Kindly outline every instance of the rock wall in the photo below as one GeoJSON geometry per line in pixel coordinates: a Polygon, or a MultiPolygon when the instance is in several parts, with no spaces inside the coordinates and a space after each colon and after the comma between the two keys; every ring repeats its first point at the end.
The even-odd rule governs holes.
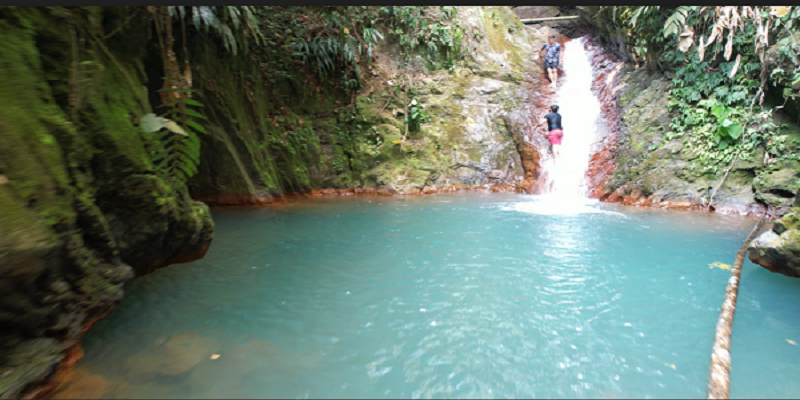
{"type": "MultiPolygon", "coordinates": [[[[606,201],[632,205],[672,208],[688,208],[705,209],[712,191],[722,180],[727,168],[722,168],[716,173],[701,173],[697,155],[685,149],[681,139],[676,139],[662,144],[662,140],[670,130],[669,126],[672,116],[668,109],[670,82],[671,78],[665,73],[647,68],[637,69],[618,56],[613,67],[607,65],[597,71],[596,90],[604,96],[604,111],[610,128],[597,145],[588,177],[592,188],[592,196],[606,201]],[[608,168],[606,161],[612,161],[614,167],[608,168]]],[[[763,150],[758,150],[753,161],[737,160],[723,184],[715,194],[713,208],[718,213],[778,217],[788,212],[800,187],[799,163],[795,161],[776,161],[765,164],[763,150]]],[[[787,147],[789,151],[797,151],[800,128],[787,113],[776,111],[774,116],[776,124],[786,124],[787,147]]],[[[607,45],[608,39],[595,41],[607,45]]]]}
{"type": "MultiPolygon", "coordinates": [[[[190,183],[193,196],[210,204],[244,204],[269,202],[284,195],[325,188],[340,189],[330,193],[353,193],[356,189],[409,194],[444,191],[467,187],[482,187],[508,191],[532,191],[533,187],[523,187],[524,171],[519,152],[511,138],[504,116],[530,138],[534,128],[530,122],[535,111],[543,71],[533,55],[551,30],[526,28],[507,7],[460,7],[456,18],[462,22],[468,62],[451,70],[429,70],[421,60],[413,61],[407,71],[401,65],[401,51],[396,43],[388,42],[379,49],[364,89],[350,99],[312,79],[305,87],[291,87],[278,94],[264,93],[259,84],[244,87],[236,77],[235,66],[218,65],[213,50],[196,61],[196,86],[210,109],[211,133],[204,141],[201,171],[190,183]],[[391,93],[392,86],[408,78],[418,94],[416,100],[431,119],[417,132],[409,132],[406,144],[392,143],[403,139],[405,106],[412,99],[391,93]],[[286,143],[268,143],[276,130],[300,138],[286,143]]],[[[545,147],[544,139],[533,138],[537,150],[545,147]]]]}
{"type": "Polygon", "coordinates": [[[800,211],[800,204],[795,203],[795,208],[775,223],[771,229],[763,233],[750,243],[748,255],[751,261],[771,271],[795,278],[800,277],[800,221],[797,216],[800,211]]]}
{"type": "MultiPolygon", "coordinates": [[[[723,178],[725,169],[715,174],[701,174],[697,172],[696,155],[686,150],[679,139],[659,145],[667,132],[672,117],[667,108],[670,83],[668,74],[644,68],[636,69],[631,64],[624,35],[611,29],[607,21],[597,20],[597,8],[580,6],[580,14],[592,27],[595,42],[604,46],[609,54],[615,55],[614,60],[594,60],[597,66],[595,88],[603,104],[603,113],[609,129],[596,144],[588,174],[592,197],[622,204],[671,208],[693,208],[706,210],[711,192],[723,178]]],[[[759,149],[751,161],[737,160],[725,182],[715,194],[713,208],[716,212],[764,216],[770,218],[782,216],[771,228],[752,241],[749,248],[749,259],[771,271],[793,277],[800,277],[800,226],[797,215],[800,210],[800,163],[794,160],[765,162],[764,149],[759,149]]],[[[777,94],[781,89],[771,82],[766,99],[775,104],[784,103],[784,108],[773,114],[775,124],[786,124],[787,151],[795,153],[800,149],[800,109],[796,100],[783,101],[777,94]]],[[[777,45],[768,50],[768,65],[793,71],[797,65],[779,65],[776,55],[777,45]]]]}
{"type": "Polygon", "coordinates": [[[451,71],[429,70],[418,60],[407,73],[399,65],[399,45],[389,42],[379,49],[365,89],[351,98],[333,84],[298,72],[303,79],[266,85],[256,63],[224,52],[212,41],[189,37],[187,43],[196,97],[208,118],[198,174],[185,186],[166,183],[154,169],[138,126],[138,119],[158,106],[164,69],[148,18],[128,18],[124,8],[81,8],[93,25],[82,29],[80,41],[72,41],[70,16],[57,8],[34,7],[0,7],[0,142],[0,394],[0,398],[46,395],[81,355],[79,338],[92,324],[113,310],[121,300],[125,281],[173,263],[187,262],[203,257],[213,237],[213,223],[207,204],[264,204],[288,194],[300,194],[319,189],[370,190],[391,193],[416,193],[477,187],[526,192],[536,192],[545,139],[534,133],[533,116],[540,113],[545,95],[539,91],[543,72],[532,56],[551,30],[524,27],[508,7],[462,7],[457,15],[464,27],[469,60],[451,71]],[[407,76],[414,84],[419,102],[431,118],[419,132],[409,132],[406,144],[394,144],[403,137],[406,99],[384,89],[407,76]],[[92,40],[89,31],[102,36],[125,21],[123,32],[92,40]],[[83,70],[79,79],[71,78],[76,64],[83,70]]]}
{"type": "MultiPolygon", "coordinates": [[[[87,328],[115,308],[123,296],[123,284],[134,276],[171,263],[190,261],[202,257],[213,238],[213,223],[207,206],[190,198],[186,189],[174,194],[149,166],[133,115],[142,115],[140,93],[122,83],[126,75],[142,79],[137,68],[144,57],[143,48],[116,43],[113,48],[131,50],[110,53],[119,60],[119,68],[104,57],[105,69],[94,76],[92,93],[87,91],[75,119],[61,106],[69,95],[68,76],[70,37],[65,24],[53,21],[43,8],[7,7],[0,9],[0,97],[3,105],[0,109],[0,399],[34,394],[54,377],[60,363],[78,352],[79,338],[87,328]]],[[[142,38],[128,37],[133,42],[142,38]]]]}

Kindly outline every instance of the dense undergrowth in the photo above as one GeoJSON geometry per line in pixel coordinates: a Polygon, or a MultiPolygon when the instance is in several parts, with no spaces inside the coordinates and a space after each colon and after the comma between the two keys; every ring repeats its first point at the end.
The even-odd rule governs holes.
{"type": "MultiPolygon", "coordinates": [[[[248,149],[252,156],[262,160],[258,172],[265,186],[296,190],[310,187],[305,159],[318,141],[314,133],[319,130],[312,121],[322,116],[324,108],[335,108],[338,112],[335,141],[352,153],[367,152],[382,144],[374,123],[366,123],[356,100],[368,79],[376,74],[373,64],[378,46],[397,45],[401,51],[403,72],[407,72],[410,65],[429,71],[444,69],[451,71],[465,58],[461,43],[463,32],[454,7],[272,6],[177,6],[149,7],[44,7],[42,13],[58,22],[59,28],[69,33],[69,62],[67,82],[57,79],[51,81],[60,105],[78,126],[84,125],[86,103],[95,95],[98,79],[110,70],[119,70],[126,85],[136,89],[137,76],[118,66],[127,62],[108,49],[133,36],[151,43],[150,47],[160,55],[162,86],[152,88],[148,99],[142,97],[134,119],[148,121],[139,133],[149,155],[146,163],[173,186],[182,187],[197,173],[202,141],[197,138],[222,131],[222,119],[230,120],[238,129],[263,131],[260,148],[248,149]],[[244,92],[259,121],[250,121],[227,110],[208,110],[204,103],[232,103],[237,92],[244,92]],[[210,49],[214,48],[218,62],[230,67],[216,72],[227,76],[191,76],[198,65],[212,63],[210,49]],[[314,98],[317,108],[304,101],[305,112],[298,111],[296,98],[314,98]],[[196,93],[199,78],[206,87],[210,78],[213,89],[196,93]],[[274,176],[277,163],[287,172],[285,177],[274,176]],[[223,83],[231,73],[235,75],[231,83],[223,83]],[[224,92],[213,90],[220,86],[226,87],[224,92]]],[[[406,103],[405,131],[417,131],[428,118],[415,100],[415,91],[406,73],[390,90],[406,103]]],[[[19,23],[26,24],[30,9],[18,8],[5,11],[19,23]]],[[[343,153],[332,163],[340,173],[353,158],[343,153]]],[[[372,95],[366,101],[376,102],[372,95]]]]}
{"type": "Polygon", "coordinates": [[[761,161],[765,167],[760,173],[765,174],[787,162],[800,160],[800,142],[774,114],[778,109],[797,118],[797,97],[800,93],[800,71],[798,67],[798,27],[795,22],[800,14],[798,7],[721,7],[687,6],[671,7],[640,6],[636,7],[597,7],[586,9],[610,33],[624,39],[622,48],[637,65],[663,71],[671,80],[668,107],[671,112],[671,122],[664,130],[661,143],[652,145],[651,151],[676,139],[682,141],[685,152],[698,156],[689,168],[696,169],[695,173],[713,178],[730,168],[737,159],[747,162],[761,161]]]}

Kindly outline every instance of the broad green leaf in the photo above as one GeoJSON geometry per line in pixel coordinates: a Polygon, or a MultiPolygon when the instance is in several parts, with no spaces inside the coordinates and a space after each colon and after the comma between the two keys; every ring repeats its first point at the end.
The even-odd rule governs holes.
{"type": "Polygon", "coordinates": [[[717,117],[717,118],[721,118],[722,116],[723,111],[725,107],[721,104],[715,104],[711,109],[711,113],[717,117]]]}
{"type": "Polygon", "coordinates": [[[741,135],[743,131],[743,127],[741,125],[735,124],[737,125],[732,125],[727,128],[727,132],[730,137],[735,140],[736,139],[741,135]]]}

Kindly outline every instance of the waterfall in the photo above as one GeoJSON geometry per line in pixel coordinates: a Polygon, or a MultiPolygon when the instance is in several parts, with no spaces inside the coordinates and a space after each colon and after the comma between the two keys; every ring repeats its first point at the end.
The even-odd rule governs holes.
{"type": "Polygon", "coordinates": [[[556,165],[551,160],[542,167],[547,170],[548,184],[551,196],[559,201],[578,202],[583,203],[587,192],[585,177],[590,157],[591,145],[595,138],[601,109],[599,100],[592,91],[593,71],[589,54],[585,48],[585,37],[566,43],[563,65],[565,76],[556,93],[556,103],[562,118],[563,136],[561,150],[561,157],[556,165]]]}
{"type": "Polygon", "coordinates": [[[561,149],[561,157],[556,165],[549,156],[540,164],[546,181],[544,194],[532,197],[529,201],[518,202],[507,208],[522,212],[555,215],[591,213],[610,213],[590,205],[598,202],[587,197],[588,188],[585,178],[591,156],[592,144],[597,138],[601,115],[600,101],[592,91],[593,73],[593,66],[590,60],[590,53],[586,49],[586,38],[582,37],[567,43],[564,47],[564,76],[560,77],[554,103],[559,106],[564,134],[561,149]]]}

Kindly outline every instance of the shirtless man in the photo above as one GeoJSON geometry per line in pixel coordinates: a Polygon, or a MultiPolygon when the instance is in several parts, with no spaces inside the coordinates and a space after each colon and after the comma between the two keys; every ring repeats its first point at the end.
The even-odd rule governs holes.
{"type": "Polygon", "coordinates": [[[551,87],[555,88],[558,72],[559,62],[563,63],[564,53],[562,47],[558,42],[557,44],[555,35],[550,35],[548,38],[548,42],[541,47],[538,55],[541,60],[542,52],[545,52],[545,67],[547,70],[549,78],[551,82],[551,87]]]}
{"type": "Polygon", "coordinates": [[[557,113],[559,107],[553,104],[550,108],[551,112],[547,114],[539,121],[538,125],[548,124],[548,131],[547,136],[552,146],[554,165],[560,157],[560,149],[563,132],[561,122],[561,115],[557,113]]]}

